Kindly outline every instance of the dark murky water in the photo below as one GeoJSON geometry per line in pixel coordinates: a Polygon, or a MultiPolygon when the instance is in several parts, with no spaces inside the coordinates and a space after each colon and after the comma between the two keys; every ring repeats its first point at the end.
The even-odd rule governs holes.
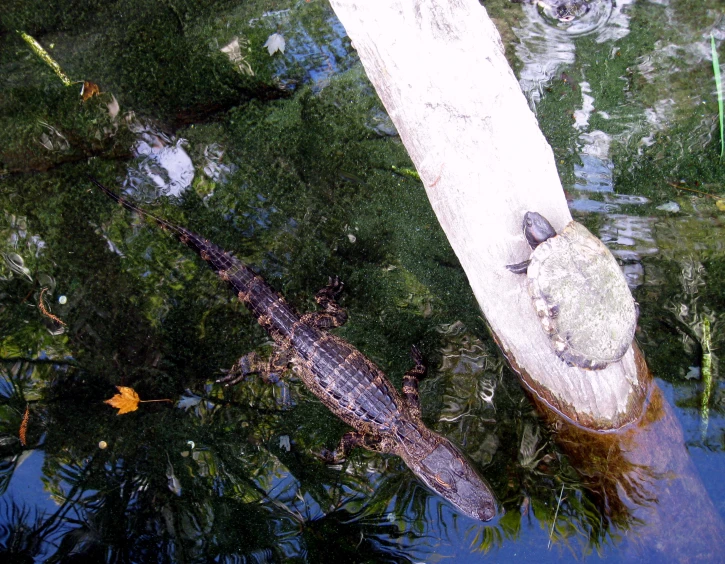
{"type": "MultiPolygon", "coordinates": [[[[595,481],[609,474],[585,468],[561,443],[564,431],[539,417],[491,341],[464,276],[416,180],[398,171],[412,167],[334,15],[324,3],[158,3],[128,0],[104,8],[24,2],[0,16],[0,371],[0,548],[18,561],[433,562],[596,560],[663,561],[655,547],[666,526],[639,522],[635,505],[650,506],[648,476],[638,484],[615,483],[627,509],[616,508],[595,481]],[[431,366],[421,391],[425,422],[460,444],[490,482],[507,513],[489,526],[467,519],[420,485],[399,459],[358,451],[341,467],[325,467],[313,453],[335,445],[346,428],[292,377],[272,385],[251,379],[230,392],[212,383],[246,351],[269,352],[268,337],[199,260],[154,226],[112,207],[85,179],[89,172],[165,217],[189,227],[253,264],[300,309],[314,309],[313,294],[335,273],[345,280],[349,323],[337,332],[363,350],[400,386],[411,343],[419,344],[431,366]],[[81,103],[78,84],[68,88],[15,31],[32,34],[71,79],[95,81],[103,93],[81,103]],[[114,385],[132,386],[146,403],[119,417],[104,401],[115,393],[114,385]],[[285,39],[285,50],[271,55],[263,45],[275,32],[285,39]]],[[[544,7],[487,0],[521,84],[552,146],[573,213],[603,239],[621,262],[641,309],[638,341],[683,433],[687,451],[720,518],[725,517],[725,404],[718,363],[725,318],[724,180],[710,39],[725,40],[725,3],[666,0],[593,0],[582,17],[560,22],[544,7]],[[711,361],[712,383],[703,377],[711,361]]],[[[660,513],[676,516],[688,499],[676,498],[660,513]]]]}

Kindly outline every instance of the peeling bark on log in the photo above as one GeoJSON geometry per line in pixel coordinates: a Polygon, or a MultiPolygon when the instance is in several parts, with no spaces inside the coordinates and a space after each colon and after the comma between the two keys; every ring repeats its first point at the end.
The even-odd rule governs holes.
{"type": "Polygon", "coordinates": [[[521,232],[522,215],[530,210],[543,214],[558,232],[571,220],[551,151],[506,60],[498,32],[477,0],[364,0],[330,0],[333,7],[347,31],[374,86],[422,178],[432,206],[462,266],[500,348],[532,394],[572,422],[597,430],[614,430],[637,419],[642,412],[650,384],[639,352],[633,346],[620,361],[596,372],[569,367],[557,358],[537,319],[526,288],[525,277],[510,273],[504,265],[523,261],[531,252],[521,232]]]}

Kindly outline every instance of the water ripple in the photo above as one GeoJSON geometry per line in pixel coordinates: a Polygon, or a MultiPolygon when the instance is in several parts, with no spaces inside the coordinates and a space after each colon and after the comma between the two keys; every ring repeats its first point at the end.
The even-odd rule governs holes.
{"type": "Polygon", "coordinates": [[[517,57],[523,64],[519,74],[520,85],[533,108],[541,98],[544,86],[555,77],[562,67],[573,64],[575,60],[575,39],[587,35],[594,35],[597,43],[611,42],[625,37],[629,32],[629,17],[624,10],[635,0],[620,0],[616,2],[608,0],[592,0],[586,4],[590,7],[584,14],[569,21],[562,21],[555,16],[555,7],[551,7],[562,3],[555,0],[548,0],[541,9],[536,4],[526,4],[522,6],[524,14],[519,26],[512,29],[520,41],[515,48],[517,57]]]}

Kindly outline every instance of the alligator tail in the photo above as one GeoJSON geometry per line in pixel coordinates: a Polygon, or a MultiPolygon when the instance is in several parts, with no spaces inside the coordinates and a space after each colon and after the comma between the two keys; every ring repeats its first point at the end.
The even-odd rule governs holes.
{"type": "Polygon", "coordinates": [[[171,232],[184,244],[190,247],[206,261],[217,271],[223,271],[235,266],[239,267],[240,261],[219,247],[195,233],[183,227],[174,224],[152,214],[104,186],[95,177],[87,177],[105,194],[120,205],[154,221],[163,229],[171,232]]]}
{"type": "Polygon", "coordinates": [[[127,209],[154,220],[161,228],[174,234],[178,240],[196,252],[220,277],[231,285],[238,297],[258,319],[270,320],[271,324],[264,324],[265,329],[273,335],[278,334],[286,335],[299,318],[298,314],[288,305],[284,299],[250,268],[240,260],[208,240],[189,230],[169,222],[150,213],[107,188],[94,178],[89,176],[90,180],[111,199],[127,209]]]}
{"type": "Polygon", "coordinates": [[[94,177],[88,176],[89,179],[103,192],[110,198],[122,206],[141,215],[149,218],[153,220],[161,227],[169,230],[180,236],[187,230],[164,220],[150,213],[134,204],[103,185],[96,179],[94,177]]]}

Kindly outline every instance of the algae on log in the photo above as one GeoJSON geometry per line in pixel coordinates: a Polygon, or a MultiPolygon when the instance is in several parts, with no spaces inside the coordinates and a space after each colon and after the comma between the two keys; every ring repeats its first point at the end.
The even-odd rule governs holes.
{"type": "Polygon", "coordinates": [[[332,7],[345,27],[371,81],[393,121],[421,177],[434,210],[462,266],[499,346],[530,392],[561,415],[581,425],[600,430],[617,429],[640,416],[650,383],[645,373],[637,374],[639,352],[633,346],[620,361],[596,372],[566,366],[556,356],[537,319],[527,291],[525,278],[507,271],[505,265],[519,262],[531,254],[520,228],[525,211],[537,211],[547,218],[558,232],[571,220],[551,151],[506,60],[498,32],[477,0],[365,0],[331,0],[332,7]]]}

